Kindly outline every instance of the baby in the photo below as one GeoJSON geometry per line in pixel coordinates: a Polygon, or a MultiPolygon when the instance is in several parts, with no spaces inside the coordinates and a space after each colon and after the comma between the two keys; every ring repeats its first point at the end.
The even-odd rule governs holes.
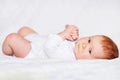
{"type": "Polygon", "coordinates": [[[4,41],[2,48],[4,54],[11,56],[13,56],[13,55],[20,58],[35,58],[46,59],[51,58],[56,59],[67,60],[71,60],[88,59],[113,59],[118,57],[119,56],[119,52],[117,47],[115,43],[108,37],[103,35],[96,35],[82,38],[78,39],[79,35],[79,31],[77,27],[73,25],[66,25],[65,28],[65,30],[57,34],[52,34],[44,36],[40,35],[36,32],[30,28],[28,27],[23,27],[16,33],[12,33],[8,35],[4,41]]]}

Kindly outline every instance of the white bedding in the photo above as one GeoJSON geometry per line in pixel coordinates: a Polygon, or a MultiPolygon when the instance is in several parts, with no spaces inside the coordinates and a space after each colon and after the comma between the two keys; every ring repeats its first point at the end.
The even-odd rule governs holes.
{"type": "Polygon", "coordinates": [[[120,75],[120,64],[119,59],[111,60],[90,60],[72,61],[65,61],[49,60],[44,60],[34,59],[30,60],[20,59],[9,57],[0,57],[0,79],[3,80],[119,80],[120,78],[119,73],[120,75]]]}
{"type": "Polygon", "coordinates": [[[120,24],[120,1],[118,0],[0,0],[0,80],[120,80],[120,58],[119,58],[112,60],[90,60],[68,61],[60,61],[52,59],[48,60],[30,59],[21,59],[13,57],[6,56],[2,54],[1,48],[4,38],[5,40],[6,35],[10,33],[11,32],[15,32],[21,27],[25,25],[29,26],[34,29],[41,34],[57,33],[58,32],[64,29],[64,25],[67,24],[73,24],[79,27],[80,31],[80,37],[85,36],[99,34],[104,34],[110,37],[115,41],[119,48],[120,50],[120,28],[119,30],[120,24]]]}

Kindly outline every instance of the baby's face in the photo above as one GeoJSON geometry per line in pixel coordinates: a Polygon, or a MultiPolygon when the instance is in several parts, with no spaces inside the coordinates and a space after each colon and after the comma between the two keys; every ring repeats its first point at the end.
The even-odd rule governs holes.
{"type": "Polygon", "coordinates": [[[101,37],[97,35],[98,36],[94,36],[86,37],[82,38],[76,41],[74,50],[76,58],[77,59],[102,59],[104,55],[103,52],[101,43],[102,37],[101,37]]]}

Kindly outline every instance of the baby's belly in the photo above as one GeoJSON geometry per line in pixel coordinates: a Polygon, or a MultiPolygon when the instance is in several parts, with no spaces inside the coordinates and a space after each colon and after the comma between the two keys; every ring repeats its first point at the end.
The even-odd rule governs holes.
{"type": "Polygon", "coordinates": [[[43,51],[43,46],[45,42],[46,41],[48,36],[46,35],[45,35],[31,34],[33,35],[29,35],[24,38],[27,39],[29,42],[30,40],[31,46],[32,47],[29,53],[25,58],[34,58],[45,59],[49,58],[45,55],[44,49],[43,51]]]}

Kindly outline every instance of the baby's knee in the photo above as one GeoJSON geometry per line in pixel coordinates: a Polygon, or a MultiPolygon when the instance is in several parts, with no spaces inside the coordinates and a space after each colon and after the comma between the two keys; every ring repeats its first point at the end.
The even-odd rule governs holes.
{"type": "Polygon", "coordinates": [[[15,41],[18,37],[19,35],[16,33],[10,33],[6,38],[7,41],[15,41]]]}

